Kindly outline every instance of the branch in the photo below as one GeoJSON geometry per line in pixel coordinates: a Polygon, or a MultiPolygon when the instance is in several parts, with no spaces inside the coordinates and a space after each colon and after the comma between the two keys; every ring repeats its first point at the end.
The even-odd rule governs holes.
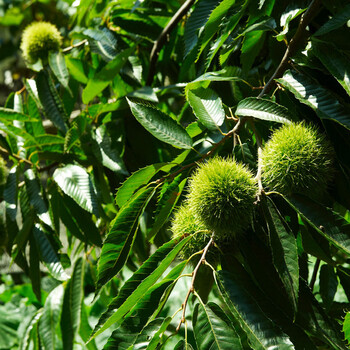
{"type": "Polygon", "coordinates": [[[264,95],[269,93],[272,89],[276,79],[281,77],[287,68],[289,58],[295,54],[299,46],[303,39],[307,37],[307,33],[306,28],[318,10],[322,0],[313,0],[309,6],[307,10],[302,16],[299,25],[295,34],[291,40],[279,65],[270,79],[261,92],[258,97],[262,97],[264,95]]]}
{"type": "Polygon", "coordinates": [[[233,135],[235,135],[244,124],[246,120],[244,117],[240,119],[239,118],[234,128],[230,131],[218,142],[214,144],[210,151],[209,151],[205,154],[198,160],[182,167],[176,171],[155,181],[156,184],[162,183],[165,180],[170,178],[171,179],[186,169],[191,167],[193,166],[197,166],[199,162],[201,162],[205,159],[211,156],[221,144],[223,144],[229,138],[233,135]]]}
{"type": "Polygon", "coordinates": [[[85,39],[77,43],[63,49],[62,52],[67,52],[73,49],[74,48],[78,47],[84,44],[89,40],[85,39]]]}
{"type": "Polygon", "coordinates": [[[164,45],[167,40],[169,35],[173,29],[187,12],[188,12],[192,5],[194,4],[195,0],[187,0],[179,9],[171,19],[167,26],[163,30],[154,44],[150,56],[150,64],[147,81],[146,80],[146,85],[151,85],[154,76],[156,71],[156,65],[158,58],[159,53],[161,49],[164,45]]]}
{"type": "Polygon", "coordinates": [[[210,247],[213,243],[213,235],[210,240],[204,249],[201,257],[193,272],[192,277],[192,279],[190,287],[187,293],[184,301],[182,305],[182,316],[180,321],[176,329],[177,333],[181,327],[182,323],[185,323],[186,319],[185,318],[186,308],[189,297],[191,293],[194,293],[194,285],[197,274],[200,267],[205,261],[206,255],[210,247]]]}
{"type": "Polygon", "coordinates": [[[13,154],[9,153],[6,149],[0,146],[0,153],[5,154],[3,155],[11,156],[21,162],[23,162],[31,166],[33,166],[33,163],[30,161],[26,159],[22,158],[18,155],[17,154],[13,154]]]}

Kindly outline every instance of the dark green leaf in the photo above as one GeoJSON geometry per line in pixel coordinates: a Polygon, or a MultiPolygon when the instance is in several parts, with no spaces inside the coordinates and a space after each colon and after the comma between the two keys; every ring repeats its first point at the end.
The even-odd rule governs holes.
{"type": "Polygon", "coordinates": [[[0,120],[5,121],[3,122],[10,121],[31,122],[38,121],[38,119],[29,115],[24,114],[11,109],[0,107],[0,120]]]}
{"type": "Polygon", "coordinates": [[[154,192],[154,188],[150,187],[142,189],[127,203],[121,208],[117,216],[112,222],[107,236],[103,244],[103,245],[98,265],[98,275],[96,293],[102,288],[102,286],[115,276],[124,265],[129,255],[130,250],[133,244],[138,227],[139,222],[139,218],[148,201],[154,192]]]}
{"type": "Polygon", "coordinates": [[[114,323],[119,322],[124,315],[135,305],[154,284],[169,266],[183,247],[192,237],[187,237],[181,241],[174,247],[178,240],[173,240],[167,243],[156,251],[135,273],[125,284],[118,295],[111,303],[108,308],[108,310],[101,318],[92,335],[92,339],[109,327],[114,323]]]}
{"type": "Polygon", "coordinates": [[[54,52],[50,51],[48,57],[48,61],[51,68],[54,74],[58,80],[63,86],[66,89],[71,92],[68,84],[69,82],[69,73],[66,64],[64,56],[61,52],[54,52]]]}
{"type": "Polygon", "coordinates": [[[135,117],[142,126],[154,136],[160,140],[167,143],[179,148],[190,149],[192,146],[192,140],[186,131],[174,120],[169,116],[157,109],[140,103],[133,102],[128,99],[129,104],[132,112],[135,117]]]}
{"type": "Polygon", "coordinates": [[[313,109],[321,119],[329,119],[339,123],[349,129],[350,129],[350,115],[333,95],[326,89],[310,78],[294,71],[287,71],[281,79],[277,79],[277,81],[294,94],[297,99],[313,109]]]}
{"type": "Polygon", "coordinates": [[[193,316],[193,325],[195,338],[198,348],[202,350],[217,349],[236,349],[238,350],[243,348],[237,334],[227,317],[217,304],[211,303],[204,305],[201,301],[195,305],[193,316]]]}
{"type": "Polygon", "coordinates": [[[242,328],[247,333],[249,344],[256,350],[270,349],[273,347],[280,349],[294,349],[293,345],[285,334],[273,324],[271,320],[267,318],[251,296],[242,288],[234,277],[234,276],[225,271],[219,271],[216,276],[220,292],[224,299],[226,304],[233,315],[239,322],[242,328]]]}
{"type": "Polygon", "coordinates": [[[338,280],[334,270],[334,267],[327,265],[322,265],[319,278],[320,280],[320,293],[323,303],[324,306],[326,310],[329,310],[333,302],[335,294],[336,294],[338,285],[338,280]]]}

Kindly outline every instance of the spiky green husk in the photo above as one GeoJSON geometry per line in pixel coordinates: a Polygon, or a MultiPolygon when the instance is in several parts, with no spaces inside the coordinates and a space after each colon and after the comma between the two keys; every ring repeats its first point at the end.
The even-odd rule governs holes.
{"type": "Polygon", "coordinates": [[[216,240],[231,238],[245,229],[250,223],[257,191],[257,184],[251,172],[242,164],[230,159],[225,159],[216,157],[209,160],[207,163],[200,165],[190,180],[188,200],[190,208],[195,214],[211,231],[215,232],[216,240]]]}
{"type": "MultiPolygon", "coordinates": [[[[211,232],[207,228],[193,213],[189,207],[187,203],[181,205],[175,213],[171,228],[173,233],[173,238],[178,238],[184,236],[193,235],[192,238],[182,250],[179,255],[181,259],[187,259],[197,252],[202,250],[208,243],[211,236],[211,232]]],[[[214,265],[218,263],[219,257],[219,252],[217,248],[211,247],[208,252],[206,258],[208,262],[214,265]]],[[[194,259],[194,262],[198,261],[198,259],[194,259]]]]}
{"type": "Polygon", "coordinates": [[[283,126],[274,132],[271,138],[266,144],[263,150],[261,159],[262,163],[263,175],[263,183],[271,189],[287,195],[293,193],[303,193],[312,197],[316,198],[326,191],[327,185],[332,178],[334,173],[333,166],[333,151],[328,141],[314,127],[300,123],[294,123],[283,126]]]}
{"type": "Polygon", "coordinates": [[[24,59],[30,63],[35,63],[39,59],[47,59],[49,51],[59,51],[62,41],[61,35],[56,26],[50,23],[46,22],[34,22],[27,26],[22,35],[21,49],[23,53],[24,59]]]}

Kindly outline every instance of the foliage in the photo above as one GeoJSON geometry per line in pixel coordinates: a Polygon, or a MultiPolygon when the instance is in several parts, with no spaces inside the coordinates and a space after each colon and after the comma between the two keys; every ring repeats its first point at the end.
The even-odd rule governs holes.
{"type": "Polygon", "coordinates": [[[347,0],[259,0],[229,0],[167,1],[16,0],[0,2],[0,131],[0,150],[7,168],[4,183],[0,185],[0,261],[11,260],[1,271],[0,290],[0,349],[255,349],[346,349],[349,335],[350,271],[350,155],[350,103],[348,23],[350,8],[347,0]],[[22,34],[29,24],[44,21],[55,25],[63,38],[60,52],[56,46],[41,63],[26,62],[27,51],[21,43],[22,34]],[[269,172],[282,176],[280,161],[288,149],[290,158],[311,162],[296,175],[317,179],[297,191],[290,185],[283,191],[270,182],[269,172]],[[303,157],[297,157],[297,140],[284,133],[295,126],[311,133],[311,145],[301,138],[303,157]],[[263,159],[278,134],[285,146],[269,164],[263,159]],[[236,213],[219,203],[231,204],[235,200],[236,213]],[[233,239],[219,239],[230,233],[240,231],[233,239]],[[238,195],[232,184],[238,178],[235,186],[246,191],[238,195]],[[321,149],[321,158],[310,153],[321,149]],[[217,210],[225,210],[224,215],[216,216],[217,210]],[[195,206],[192,198],[197,190],[195,206]]]}

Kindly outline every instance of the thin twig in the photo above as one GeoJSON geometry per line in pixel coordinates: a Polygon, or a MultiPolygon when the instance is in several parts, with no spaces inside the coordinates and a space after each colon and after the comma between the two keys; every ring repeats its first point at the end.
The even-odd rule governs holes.
{"type": "Polygon", "coordinates": [[[314,285],[316,281],[317,274],[319,269],[320,263],[320,259],[317,259],[315,263],[313,272],[310,282],[309,286],[311,290],[312,291],[313,291],[314,285]]]}
{"type": "Polygon", "coordinates": [[[317,12],[321,3],[321,0],[313,0],[309,6],[307,10],[302,16],[299,25],[295,34],[291,40],[279,65],[270,79],[267,83],[262,91],[259,95],[259,97],[269,93],[273,87],[276,79],[281,77],[287,68],[288,64],[289,58],[295,54],[299,46],[302,41],[307,35],[306,27],[310,22],[314,16],[317,12]]]}
{"type": "Polygon", "coordinates": [[[244,117],[240,119],[239,119],[236,124],[234,128],[225,135],[220,141],[213,145],[213,147],[197,161],[193,162],[182,167],[173,173],[172,173],[161,178],[155,181],[156,185],[161,183],[167,179],[171,179],[188,168],[190,168],[194,166],[196,166],[201,162],[212,155],[220,145],[224,143],[229,138],[233,135],[237,135],[236,134],[243,125],[244,124],[246,119],[244,117]]]}
{"type": "Polygon", "coordinates": [[[83,40],[77,43],[63,49],[62,52],[67,52],[73,49],[74,48],[78,47],[85,44],[88,40],[86,39],[83,40]]]}
{"type": "Polygon", "coordinates": [[[18,155],[16,154],[12,154],[7,150],[4,148],[0,146],[0,153],[5,154],[3,155],[11,156],[21,162],[23,162],[31,166],[35,165],[30,161],[26,159],[22,158],[18,155]]]}
{"type": "Polygon", "coordinates": [[[156,69],[156,65],[158,58],[159,53],[161,49],[167,41],[169,35],[173,29],[187,12],[188,12],[192,5],[194,4],[195,0],[187,0],[179,9],[171,19],[167,25],[163,30],[155,42],[152,49],[150,57],[150,63],[147,81],[145,85],[151,85],[156,69]]]}
{"type": "Polygon", "coordinates": [[[189,297],[191,293],[194,293],[194,285],[197,274],[200,267],[205,261],[206,255],[210,247],[213,243],[213,235],[204,249],[201,257],[193,272],[192,277],[190,288],[189,288],[184,301],[182,305],[182,316],[180,321],[176,329],[177,333],[181,327],[182,323],[186,323],[185,313],[186,315],[186,308],[189,297]]]}

